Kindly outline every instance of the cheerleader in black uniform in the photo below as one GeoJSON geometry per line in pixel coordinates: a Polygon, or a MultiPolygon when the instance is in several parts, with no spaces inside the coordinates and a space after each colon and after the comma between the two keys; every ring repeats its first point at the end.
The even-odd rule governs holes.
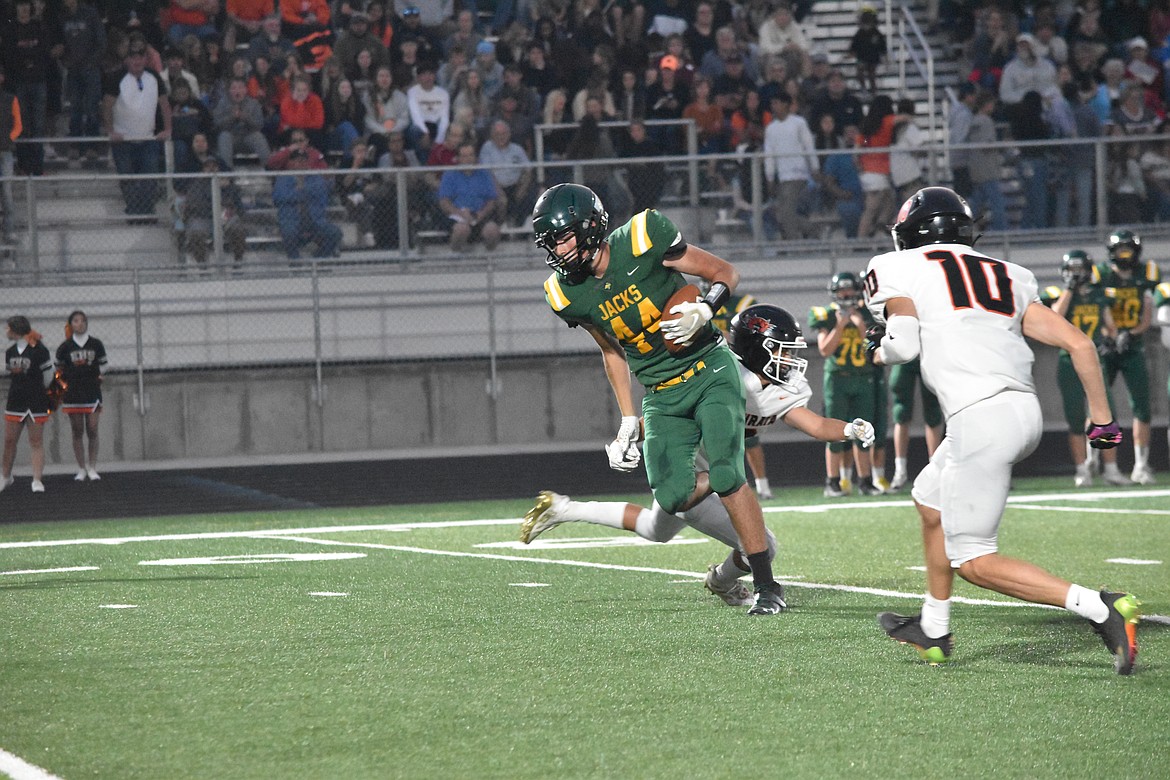
{"type": "Polygon", "coordinates": [[[101,340],[88,335],[88,319],[84,312],[77,310],[70,314],[65,327],[66,339],[56,350],[56,363],[66,387],[61,408],[70,421],[74,454],[79,467],[75,480],[100,480],[96,467],[99,446],[98,423],[102,403],[101,378],[107,366],[106,352],[101,340]],[[85,437],[88,433],[88,461],[86,457],[85,437]]]}
{"type": "Polygon", "coordinates": [[[46,390],[54,374],[53,359],[47,348],[41,342],[40,335],[32,330],[29,320],[23,316],[15,316],[7,319],[7,338],[17,343],[6,350],[6,368],[11,379],[5,411],[5,432],[2,471],[0,475],[0,491],[13,484],[12,470],[21,431],[28,423],[33,467],[32,492],[43,493],[45,489],[42,479],[44,467],[43,426],[50,416],[49,397],[46,390]]]}

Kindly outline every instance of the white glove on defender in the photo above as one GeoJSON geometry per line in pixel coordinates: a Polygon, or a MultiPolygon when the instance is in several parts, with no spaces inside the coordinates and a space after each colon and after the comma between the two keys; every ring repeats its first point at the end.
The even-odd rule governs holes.
{"type": "Polygon", "coordinates": [[[873,425],[869,422],[860,418],[858,418],[845,425],[844,435],[846,440],[850,440],[857,441],[864,449],[869,447],[875,442],[875,431],[873,425]]]}
{"type": "Polygon", "coordinates": [[[636,444],[640,427],[639,418],[635,416],[623,417],[616,439],[605,447],[611,469],[622,471],[632,471],[638,468],[641,458],[641,454],[636,444]]]}
{"type": "Polygon", "coordinates": [[[688,345],[701,328],[712,319],[713,313],[709,305],[703,301],[679,303],[670,309],[668,313],[682,315],[675,319],[661,321],[661,329],[664,336],[668,337],[671,341],[684,346],[688,345]]]}

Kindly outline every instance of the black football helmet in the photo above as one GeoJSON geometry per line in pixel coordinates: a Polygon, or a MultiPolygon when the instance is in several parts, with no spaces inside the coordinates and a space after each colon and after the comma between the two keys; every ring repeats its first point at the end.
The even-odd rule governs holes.
{"type": "Polygon", "coordinates": [[[766,304],[755,304],[737,313],[730,323],[730,346],[744,366],[778,384],[794,385],[804,374],[809,361],[796,355],[798,351],[807,347],[799,325],[791,314],[783,308],[766,304]]]}
{"type": "Polygon", "coordinates": [[[972,246],[976,241],[973,213],[965,200],[954,191],[945,187],[933,186],[920,189],[901,206],[891,232],[895,248],[900,250],[938,243],[954,243],[972,246]]]}
{"type": "Polygon", "coordinates": [[[1113,264],[1122,270],[1135,271],[1139,268],[1141,256],[1141,240],[1139,236],[1127,229],[1119,229],[1110,234],[1107,244],[1110,259],[1113,264]]]}
{"type": "Polygon", "coordinates": [[[594,255],[607,235],[609,217],[599,197],[589,188],[579,184],[567,183],[553,186],[543,193],[536,202],[533,213],[533,227],[536,244],[547,252],[546,263],[559,274],[568,277],[583,277],[587,272],[594,255]],[[556,245],[571,233],[576,236],[576,247],[567,257],[556,254],[556,245]]]}
{"type": "Polygon", "coordinates": [[[1067,286],[1079,286],[1087,284],[1093,279],[1094,262],[1085,250],[1075,249],[1070,251],[1063,256],[1061,268],[1061,277],[1067,286]]]}
{"type": "Polygon", "coordinates": [[[857,276],[850,272],[837,272],[831,279],[828,285],[828,290],[836,303],[847,305],[856,305],[862,297],[862,290],[857,276]]]}

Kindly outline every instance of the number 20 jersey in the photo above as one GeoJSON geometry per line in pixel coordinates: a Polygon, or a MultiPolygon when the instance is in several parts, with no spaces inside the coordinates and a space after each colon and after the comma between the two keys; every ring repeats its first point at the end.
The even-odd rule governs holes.
{"type": "Polygon", "coordinates": [[[966,407],[1007,390],[1036,393],[1031,367],[1035,358],[1022,333],[1022,320],[1027,307],[1038,300],[1038,284],[1032,272],[1021,266],[989,257],[962,244],[935,244],[875,256],[869,263],[864,284],[867,305],[876,320],[885,322],[885,305],[891,298],[906,297],[914,303],[920,324],[921,374],[928,387],[937,395],[947,418],[966,407]]]}

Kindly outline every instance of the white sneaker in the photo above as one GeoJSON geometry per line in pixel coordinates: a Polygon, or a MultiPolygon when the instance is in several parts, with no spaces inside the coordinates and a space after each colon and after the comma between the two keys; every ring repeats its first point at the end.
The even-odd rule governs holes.
{"type": "Polygon", "coordinates": [[[1115,467],[1112,469],[1106,468],[1103,474],[1103,478],[1106,483],[1115,486],[1129,486],[1133,483],[1128,479],[1115,467]]]}
{"type": "Polygon", "coordinates": [[[1131,474],[1130,478],[1134,483],[1142,485],[1151,485],[1156,484],[1156,480],[1152,471],[1148,466],[1135,466],[1131,474]]]}
{"type": "Polygon", "coordinates": [[[87,477],[87,472],[85,469],[81,469],[75,474],[74,481],[85,481],[87,477]]]}
{"type": "Polygon", "coordinates": [[[0,492],[1,492],[14,483],[14,478],[10,476],[6,478],[0,477],[0,492]]]}
{"type": "Polygon", "coordinates": [[[908,481],[908,474],[902,473],[896,471],[893,478],[890,483],[889,492],[895,492],[901,489],[908,481]]]}
{"type": "Polygon", "coordinates": [[[520,539],[524,544],[529,544],[545,531],[567,521],[567,519],[560,517],[569,502],[569,498],[551,491],[542,491],[538,494],[536,503],[525,515],[521,525],[520,539]]]}
{"type": "Polygon", "coordinates": [[[729,606],[746,606],[754,603],[754,596],[738,578],[733,583],[726,585],[719,582],[716,577],[717,564],[709,564],[704,582],[704,586],[707,590],[721,599],[729,606]]]}
{"type": "Polygon", "coordinates": [[[86,473],[90,481],[99,481],[101,478],[98,472],[92,467],[87,467],[86,473]]]}
{"type": "Polygon", "coordinates": [[[1091,487],[1093,483],[1092,473],[1086,465],[1085,467],[1077,469],[1074,479],[1074,484],[1076,488],[1091,487]]]}
{"type": "Polygon", "coordinates": [[[34,493],[45,493],[45,487],[42,481],[38,480],[33,480],[31,484],[31,491],[34,493]]]}

